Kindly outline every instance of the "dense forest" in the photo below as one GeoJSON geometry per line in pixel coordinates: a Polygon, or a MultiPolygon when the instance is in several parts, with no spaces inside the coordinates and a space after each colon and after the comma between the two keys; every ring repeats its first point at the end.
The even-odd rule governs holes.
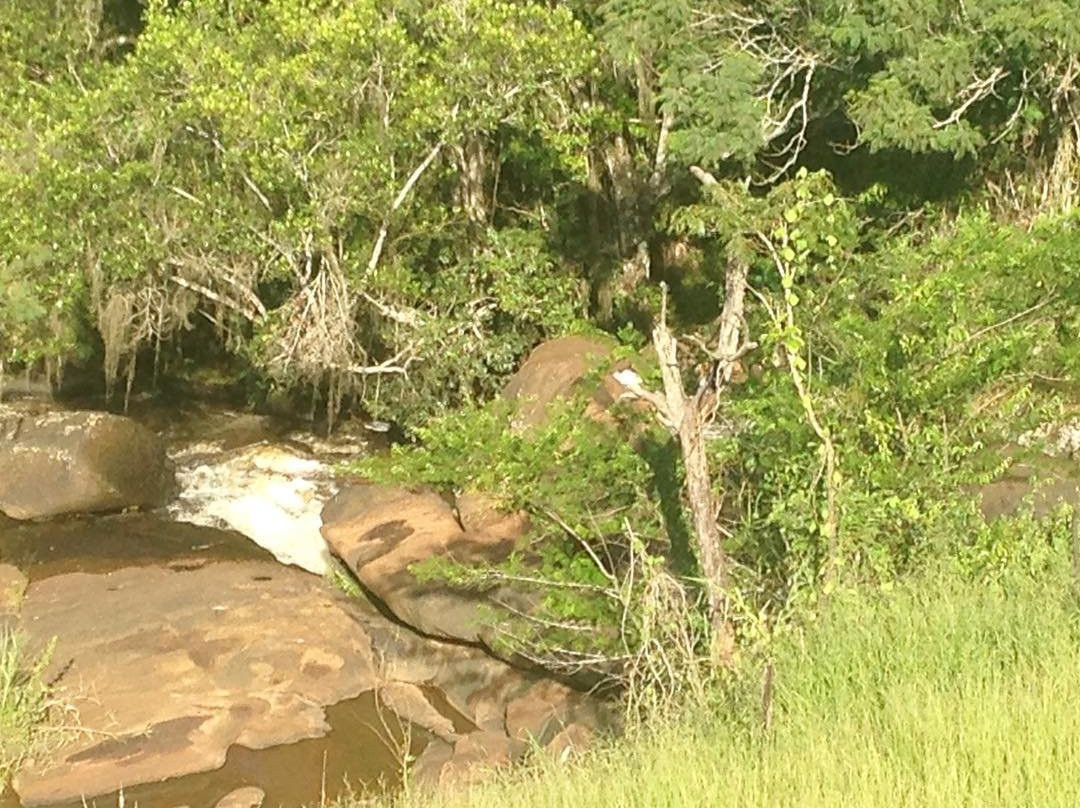
{"type": "MultiPolygon", "coordinates": [[[[621,700],[629,727],[658,723],[676,749],[718,743],[718,770],[753,769],[761,731],[789,720],[777,767],[820,753],[813,717],[841,723],[909,673],[913,691],[1011,702],[1031,663],[1078,653],[1070,572],[1080,496],[986,520],[978,494],[1021,456],[1042,474],[1047,456],[1075,465],[1080,384],[1080,13],[1076,0],[549,0],[4,0],[0,31],[0,378],[47,377],[59,390],[92,388],[122,410],[133,395],[196,393],[212,382],[253,410],[288,409],[330,428],[351,417],[379,418],[400,426],[401,444],[350,469],[379,482],[488,492],[534,518],[528,546],[499,566],[432,564],[422,573],[480,589],[512,585],[528,591],[529,610],[491,614],[508,652],[621,700]],[[592,382],[616,365],[621,394],[603,417],[587,417],[585,400],[565,400],[534,428],[521,430],[497,393],[534,347],[570,334],[611,346],[592,382]],[[969,684],[991,670],[1007,684],[989,695],[954,694],[944,669],[969,684]],[[937,634],[910,646],[931,673],[888,654],[918,632],[920,613],[937,634]],[[713,705],[721,727],[686,729],[685,703],[713,705]],[[882,680],[862,681],[855,672],[874,661],[882,680]],[[899,616],[877,599],[895,592],[899,616]]],[[[645,765],[661,783],[669,770],[619,746],[596,764],[623,777],[645,765]]],[[[596,799],[587,773],[552,785],[551,801],[596,799]]],[[[891,760],[920,769],[927,792],[950,761],[911,763],[902,747],[891,760]]],[[[992,775],[993,750],[971,751],[971,783],[992,775]]],[[[867,806],[902,786],[884,777],[860,795],[867,806]]],[[[757,781],[760,804],[785,804],[783,786],[757,781]]],[[[664,791],[623,794],[625,804],[672,804],[664,791]]],[[[868,719],[852,749],[873,732],[918,732],[868,719]]],[[[958,805],[978,791],[951,783],[934,786],[958,805]]],[[[705,779],[684,805],[722,797],[705,779]]]]}

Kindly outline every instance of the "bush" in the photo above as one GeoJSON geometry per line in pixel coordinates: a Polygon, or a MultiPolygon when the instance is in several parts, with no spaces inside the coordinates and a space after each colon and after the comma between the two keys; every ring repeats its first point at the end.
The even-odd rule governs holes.
{"type": "Polygon", "coordinates": [[[52,651],[46,652],[35,660],[28,660],[24,654],[22,639],[10,629],[0,629],[0,791],[25,760],[41,748],[44,738],[42,730],[46,726],[55,705],[43,676],[52,651]]]}

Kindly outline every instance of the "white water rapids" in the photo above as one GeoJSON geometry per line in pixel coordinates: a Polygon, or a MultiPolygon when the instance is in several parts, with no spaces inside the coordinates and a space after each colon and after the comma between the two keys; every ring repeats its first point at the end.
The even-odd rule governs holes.
{"type": "Polygon", "coordinates": [[[170,455],[176,466],[179,494],[167,509],[174,519],[205,526],[231,529],[243,534],[273,554],[277,560],[322,575],[329,570],[330,554],[320,532],[322,507],[338,492],[335,465],[369,451],[368,442],[361,436],[322,439],[308,433],[292,433],[279,440],[265,441],[227,451],[222,441],[201,440],[172,443],[170,455]]]}

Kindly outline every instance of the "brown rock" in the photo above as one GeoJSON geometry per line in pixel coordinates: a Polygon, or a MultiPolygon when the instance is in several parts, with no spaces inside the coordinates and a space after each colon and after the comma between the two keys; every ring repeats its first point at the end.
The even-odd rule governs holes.
{"type": "MultiPolygon", "coordinates": [[[[57,640],[47,678],[57,678],[56,697],[69,704],[84,729],[19,773],[15,784],[23,805],[73,804],[102,795],[112,805],[121,786],[130,799],[144,805],[213,804],[223,791],[251,782],[249,772],[266,770],[257,782],[275,805],[299,777],[288,774],[290,764],[315,772],[326,758],[309,750],[300,758],[288,757],[311,744],[383,743],[356,738],[384,716],[393,728],[392,716],[377,712],[374,690],[383,708],[436,735],[416,766],[433,778],[459,782],[512,759],[526,746],[507,734],[507,715],[525,725],[523,700],[547,699],[552,705],[565,704],[570,713],[552,718],[553,725],[567,726],[584,712],[573,699],[539,686],[539,676],[517,670],[476,647],[432,640],[384,617],[364,602],[346,598],[312,576],[265,560],[186,559],[170,568],[122,566],[78,573],[34,566],[17,627],[30,638],[29,654],[57,640]]],[[[341,783],[343,749],[330,745],[331,799],[341,783]]],[[[314,805],[320,795],[317,781],[296,798],[314,805]]],[[[196,538],[200,546],[213,540],[204,528],[196,538]]],[[[363,767],[374,753],[360,751],[363,767]]],[[[109,525],[127,517],[107,517],[109,525]]]]}
{"type": "Polygon", "coordinates": [[[242,414],[229,418],[209,431],[203,436],[203,440],[220,441],[224,450],[230,450],[273,440],[278,436],[281,430],[275,421],[270,416],[250,414],[242,414]]]}
{"type": "Polygon", "coordinates": [[[21,571],[12,565],[0,563],[0,612],[6,611],[14,614],[21,602],[27,580],[21,571]]]}
{"type": "Polygon", "coordinates": [[[437,739],[427,745],[411,766],[409,774],[412,782],[421,786],[436,787],[440,785],[443,771],[454,755],[454,747],[453,743],[437,739]]]}
{"type": "Polygon", "coordinates": [[[557,734],[544,748],[545,752],[554,759],[560,762],[564,762],[571,757],[579,755],[592,746],[595,737],[593,732],[585,725],[576,723],[567,727],[557,734]]]}
{"type": "Polygon", "coordinates": [[[266,797],[265,791],[257,787],[251,786],[237,789],[229,793],[216,803],[215,808],[261,808],[266,797]]]}
{"type": "Polygon", "coordinates": [[[545,746],[572,721],[583,700],[580,693],[556,681],[546,680],[537,683],[524,693],[507,704],[506,711],[506,728],[509,736],[523,742],[534,742],[545,746]]]}
{"type": "Polygon", "coordinates": [[[980,487],[978,491],[983,516],[988,520],[1015,515],[1026,505],[1029,499],[1033,515],[1037,518],[1044,518],[1062,505],[1080,506],[1080,467],[1070,460],[1044,455],[1033,455],[1014,463],[1002,478],[980,487]]]}
{"type": "Polygon", "coordinates": [[[340,597],[307,574],[266,562],[213,564],[186,572],[155,568],[127,568],[108,575],[65,574],[33,582],[26,592],[19,626],[36,649],[57,638],[47,679],[58,678],[57,697],[71,704],[84,731],[69,738],[50,757],[20,771],[14,784],[24,806],[70,801],[220,767],[233,743],[257,750],[326,734],[325,707],[373,689],[378,680],[370,639],[340,597]]]}
{"type": "Polygon", "coordinates": [[[493,770],[507,765],[520,755],[523,747],[500,732],[481,731],[464,736],[453,745],[440,741],[429,745],[418,758],[412,769],[413,778],[418,784],[442,788],[467,785],[481,780],[493,770]]]}
{"type": "MultiPolygon", "coordinates": [[[[611,363],[609,358],[614,345],[611,340],[594,337],[568,336],[544,342],[534,350],[504,388],[503,394],[505,398],[517,401],[516,425],[520,428],[529,428],[543,423],[549,406],[558,399],[565,399],[577,391],[585,378],[599,367],[611,363]]],[[[592,401],[589,407],[593,414],[607,409],[625,390],[609,373],[605,374],[595,390],[591,391],[592,401]]]]}
{"type": "Polygon", "coordinates": [[[163,445],[153,433],[130,419],[105,413],[79,412],[50,412],[35,414],[3,407],[0,411],[0,510],[12,518],[25,520],[73,513],[115,510],[135,506],[161,505],[173,491],[174,479],[163,445]]]}
{"type": "Polygon", "coordinates": [[[22,572],[13,566],[6,564],[0,564],[0,631],[14,622],[20,607],[27,581],[22,572]]]}
{"type": "Polygon", "coordinates": [[[442,772],[442,782],[449,780],[454,782],[471,781],[486,770],[509,765],[523,750],[523,746],[503,733],[491,731],[480,731],[464,736],[455,745],[454,754],[442,772]]]}
{"type": "Polygon", "coordinates": [[[452,720],[441,713],[428,699],[418,685],[405,682],[392,681],[380,685],[378,691],[379,698],[383,705],[398,716],[414,725],[426,730],[442,740],[453,742],[459,737],[452,720]]]}
{"type": "Polygon", "coordinates": [[[361,484],[344,490],[324,508],[322,532],[332,551],[354,571],[361,583],[401,620],[427,635],[470,642],[490,640],[490,629],[483,624],[480,611],[486,600],[483,593],[455,589],[443,580],[419,581],[415,565],[434,559],[467,563],[497,563],[510,555],[526,529],[528,522],[518,517],[495,518],[474,516],[471,503],[466,508],[474,525],[485,529],[463,530],[451,506],[436,493],[361,484]]]}

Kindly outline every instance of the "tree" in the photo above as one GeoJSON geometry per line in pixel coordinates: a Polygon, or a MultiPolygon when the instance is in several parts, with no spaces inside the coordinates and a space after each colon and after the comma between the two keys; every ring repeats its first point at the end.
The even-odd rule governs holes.
{"type": "MultiPolygon", "coordinates": [[[[468,400],[487,360],[505,365],[501,314],[516,304],[499,293],[493,257],[505,240],[492,233],[499,173],[512,171],[515,152],[536,139],[553,154],[554,171],[572,172],[566,148],[575,130],[568,92],[591,58],[587,37],[567,12],[559,9],[476,0],[426,7],[331,2],[151,3],[133,54],[103,69],[98,85],[67,96],[62,114],[36,131],[32,170],[0,177],[19,212],[0,223],[0,235],[15,256],[45,249],[44,275],[74,272],[86,291],[71,308],[86,310],[102,337],[106,378],[133,377],[140,348],[162,344],[200,315],[212,321],[224,342],[282,385],[310,384],[323,391],[333,413],[345,393],[357,393],[374,409],[391,397],[399,411],[432,404],[425,390],[450,385],[452,394],[468,400]],[[458,369],[454,355],[476,358],[458,369]]],[[[569,326],[575,317],[573,276],[555,282],[537,277],[553,314],[533,308],[527,318],[541,334],[569,326]]],[[[527,272],[544,273],[556,263],[541,257],[527,272]]]]}

